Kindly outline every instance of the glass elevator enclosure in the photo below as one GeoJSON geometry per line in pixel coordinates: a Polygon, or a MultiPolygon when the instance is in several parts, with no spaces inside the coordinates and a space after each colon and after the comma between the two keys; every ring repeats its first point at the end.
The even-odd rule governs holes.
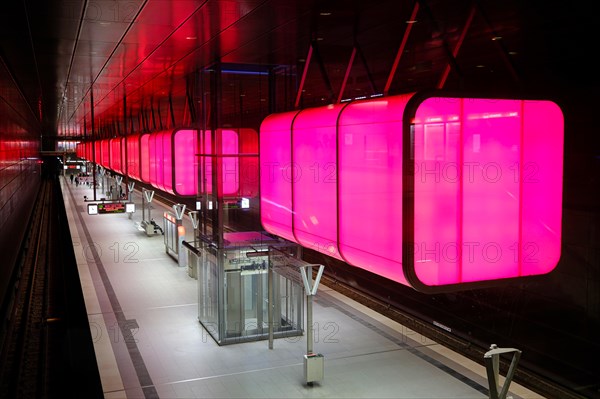
{"type": "MultiPolygon", "coordinates": [[[[198,267],[198,319],[205,329],[219,345],[269,339],[268,296],[268,269],[269,265],[268,246],[276,247],[293,255],[294,248],[278,240],[257,232],[224,233],[223,245],[220,249],[209,237],[201,236],[198,267]]],[[[273,329],[275,338],[291,336],[299,336],[303,334],[303,303],[304,293],[302,285],[276,273],[273,279],[273,329]]]]}

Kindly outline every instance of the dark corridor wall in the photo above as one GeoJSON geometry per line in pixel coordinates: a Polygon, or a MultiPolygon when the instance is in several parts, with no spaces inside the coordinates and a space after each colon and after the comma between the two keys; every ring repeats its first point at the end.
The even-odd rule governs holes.
{"type": "Polygon", "coordinates": [[[14,282],[14,272],[20,249],[40,183],[41,173],[39,154],[39,128],[35,124],[31,109],[22,96],[5,64],[0,62],[0,85],[3,89],[0,93],[0,295],[1,311],[0,316],[4,317],[10,298],[10,288],[14,282]]]}

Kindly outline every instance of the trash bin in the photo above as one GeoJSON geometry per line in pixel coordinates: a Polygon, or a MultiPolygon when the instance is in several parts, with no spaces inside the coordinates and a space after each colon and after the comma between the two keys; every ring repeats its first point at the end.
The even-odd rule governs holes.
{"type": "Polygon", "coordinates": [[[323,380],[324,372],[324,358],[322,354],[308,354],[304,356],[304,375],[306,383],[310,383],[323,380]]]}

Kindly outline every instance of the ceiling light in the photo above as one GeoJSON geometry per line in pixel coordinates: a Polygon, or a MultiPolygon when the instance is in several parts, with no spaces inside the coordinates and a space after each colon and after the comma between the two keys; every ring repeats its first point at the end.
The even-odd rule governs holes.
{"type": "Polygon", "coordinates": [[[333,13],[329,12],[320,12],[320,15],[323,16],[329,16],[333,13]]]}
{"type": "Polygon", "coordinates": [[[496,36],[492,38],[493,41],[500,40],[503,38],[500,36],[496,36]]]}
{"type": "Polygon", "coordinates": [[[484,68],[485,66],[486,65],[478,64],[480,65],[476,65],[476,68],[484,68]]]}

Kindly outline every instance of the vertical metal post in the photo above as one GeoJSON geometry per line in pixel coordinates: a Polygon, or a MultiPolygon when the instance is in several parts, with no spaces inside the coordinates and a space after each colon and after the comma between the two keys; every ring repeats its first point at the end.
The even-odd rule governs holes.
{"type": "Polygon", "coordinates": [[[96,169],[98,160],[96,160],[96,145],[98,144],[95,136],[94,105],[93,85],[91,85],[90,90],[90,109],[92,145],[93,159],[93,171],[92,175],[93,191],[93,197],[95,202],[97,200],[96,177],[96,169]]]}
{"type": "Polygon", "coordinates": [[[488,378],[489,394],[489,399],[506,399],[508,394],[510,385],[514,376],[521,354],[520,350],[513,348],[498,348],[496,344],[492,344],[489,351],[484,354],[484,361],[488,378]],[[498,385],[499,375],[499,359],[501,354],[508,354],[510,353],[514,354],[507,374],[504,383],[501,387],[498,385]]]}
{"type": "Polygon", "coordinates": [[[142,221],[145,221],[145,190],[146,189],[142,188],[142,221]]]}
{"type": "Polygon", "coordinates": [[[219,61],[213,66],[213,78],[211,88],[211,143],[212,149],[211,153],[212,157],[212,187],[213,209],[212,227],[213,235],[213,241],[216,242],[219,248],[223,247],[224,218],[223,185],[222,133],[219,126],[220,125],[221,81],[221,66],[219,61]]]}
{"type": "MultiPolygon", "coordinates": [[[[313,311],[312,307],[313,303],[313,296],[311,292],[306,292],[307,314],[307,355],[313,354],[313,311]]],[[[312,266],[307,266],[307,278],[309,283],[309,287],[312,287],[312,266]]]]}
{"type": "Polygon", "coordinates": [[[273,269],[271,263],[269,259],[268,272],[268,322],[269,344],[269,349],[273,349],[274,333],[274,328],[273,324],[274,320],[273,303],[273,269]]]}
{"type": "MultiPolygon", "coordinates": [[[[130,182],[127,184],[128,194],[128,202],[134,202],[133,199],[133,193],[135,182],[130,182]]],[[[133,212],[132,214],[130,211],[129,215],[129,219],[132,219],[133,212]]],[[[142,210],[143,212],[143,208],[142,206],[142,210]]]]}
{"type": "MultiPolygon", "coordinates": [[[[499,378],[499,355],[494,355],[492,358],[492,362],[494,378],[494,381],[497,382],[499,378]]],[[[490,350],[498,349],[498,347],[495,343],[490,345],[490,350]]]]}

